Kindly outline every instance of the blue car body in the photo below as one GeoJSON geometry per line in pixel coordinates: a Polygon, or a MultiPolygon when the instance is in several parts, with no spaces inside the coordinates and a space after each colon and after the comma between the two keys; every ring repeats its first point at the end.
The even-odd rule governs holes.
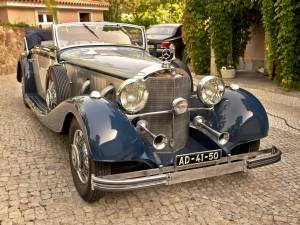
{"type": "MultiPolygon", "coordinates": [[[[240,171],[277,162],[281,159],[281,152],[275,148],[258,151],[258,148],[253,150],[267,156],[258,157],[258,155],[242,154],[238,151],[240,147],[253,143],[257,143],[268,135],[269,126],[267,114],[264,108],[257,98],[249,92],[239,87],[226,86],[224,94],[221,101],[210,107],[199,98],[199,86],[197,91],[191,91],[192,78],[188,72],[181,68],[177,68],[173,66],[165,67],[165,64],[150,55],[146,46],[142,48],[123,46],[100,46],[88,45],[58,49],[51,46],[43,46],[43,42],[57,42],[56,31],[54,27],[53,39],[49,40],[50,35],[48,31],[32,30],[28,31],[26,36],[31,46],[20,58],[18,63],[17,80],[22,83],[22,87],[24,102],[36,115],[43,124],[55,132],[62,133],[68,133],[72,121],[76,120],[87,142],[88,154],[92,161],[112,165],[141,165],[150,171],[142,171],[137,174],[130,174],[123,180],[101,177],[91,176],[91,187],[103,190],[128,190],[162,184],[172,184],[170,171],[177,176],[186,177],[185,181],[191,180],[188,171],[176,174],[178,156],[182,156],[210,152],[219,151],[222,155],[214,162],[214,169],[208,168],[202,169],[201,162],[192,179],[201,178],[240,171]],[[186,126],[184,145],[173,150],[160,151],[139,129],[138,120],[144,117],[151,121],[151,116],[159,116],[168,113],[174,116],[169,118],[173,131],[186,126]],[[136,115],[128,114],[117,99],[118,89],[129,79],[142,79],[147,83],[150,95],[146,109],[152,103],[155,107],[136,115]],[[174,106],[174,98],[187,96],[188,109],[176,127],[174,123],[176,116],[174,106]],[[203,122],[206,128],[214,132],[228,135],[229,139],[223,144],[217,141],[212,136],[200,129],[195,129],[195,121],[197,117],[203,118],[203,122]],[[49,84],[52,79],[57,86],[55,96],[60,100],[55,107],[50,108],[49,103],[51,95],[49,84]],[[170,91],[174,94],[167,96],[170,91]],[[232,156],[241,154],[237,158],[232,156]],[[234,163],[230,165],[232,159],[234,163]]],[[[173,137],[180,139],[181,133],[177,132],[173,137]]],[[[115,26],[119,29],[119,23],[108,26],[115,26]]],[[[102,22],[101,26],[108,25],[102,22]]],[[[156,126],[160,125],[157,119],[156,126]]],[[[164,126],[168,125],[165,121],[164,126]]]]}

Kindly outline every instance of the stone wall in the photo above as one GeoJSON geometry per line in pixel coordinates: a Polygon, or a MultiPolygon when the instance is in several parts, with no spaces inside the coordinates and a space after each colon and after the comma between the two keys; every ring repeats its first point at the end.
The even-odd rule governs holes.
{"type": "Polygon", "coordinates": [[[24,50],[24,29],[20,28],[18,28],[4,27],[0,26],[0,75],[4,75],[16,73],[17,65],[17,61],[20,55],[24,50]]]}

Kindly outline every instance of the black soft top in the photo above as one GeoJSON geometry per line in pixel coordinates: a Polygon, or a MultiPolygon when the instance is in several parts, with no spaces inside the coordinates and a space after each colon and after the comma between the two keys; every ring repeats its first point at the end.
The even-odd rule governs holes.
{"type": "Polygon", "coordinates": [[[31,50],[34,46],[41,45],[41,42],[47,41],[51,41],[52,39],[52,30],[38,29],[33,28],[29,28],[25,30],[25,36],[27,41],[28,49],[31,50]]]}

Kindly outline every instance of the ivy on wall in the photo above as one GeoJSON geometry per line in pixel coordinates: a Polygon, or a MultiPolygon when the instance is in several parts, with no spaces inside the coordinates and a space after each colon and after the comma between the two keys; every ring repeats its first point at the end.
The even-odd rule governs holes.
{"type": "Polygon", "coordinates": [[[209,52],[210,44],[214,50],[217,69],[220,70],[221,67],[230,65],[234,67],[238,65],[240,57],[243,57],[247,43],[250,39],[251,32],[249,32],[251,25],[262,21],[265,29],[265,42],[266,50],[267,68],[271,78],[276,78],[279,82],[281,86],[287,90],[293,87],[300,88],[300,34],[300,2],[296,0],[216,0],[212,1],[208,0],[188,0],[184,16],[184,37],[187,47],[187,51],[193,66],[196,73],[205,74],[209,69],[209,60],[210,56],[209,52]]]}
{"type": "MultiPolygon", "coordinates": [[[[209,74],[210,56],[211,55],[210,48],[210,39],[208,29],[208,22],[205,15],[204,4],[200,4],[200,1],[190,1],[185,10],[183,21],[184,25],[183,34],[186,44],[185,50],[188,57],[195,72],[199,74],[209,74]]],[[[204,2],[207,0],[203,0],[204,2]]]]}
{"type": "Polygon", "coordinates": [[[275,18],[278,23],[277,50],[278,59],[280,64],[280,70],[277,79],[285,89],[289,89],[294,86],[295,88],[300,80],[300,76],[299,69],[297,72],[297,63],[299,63],[299,53],[297,56],[297,47],[299,52],[300,45],[297,46],[297,42],[299,43],[300,30],[297,31],[296,27],[297,23],[297,19],[296,18],[300,16],[295,14],[296,10],[296,0],[277,0],[275,4],[275,11],[276,15],[275,18]]]}
{"type": "Polygon", "coordinates": [[[277,53],[277,41],[278,25],[276,20],[274,19],[276,15],[275,12],[275,1],[277,0],[263,0],[262,3],[261,7],[262,15],[262,20],[264,25],[265,33],[265,43],[266,55],[267,69],[269,72],[269,77],[272,78],[275,74],[274,75],[276,67],[275,69],[276,62],[278,58],[277,53]]]}

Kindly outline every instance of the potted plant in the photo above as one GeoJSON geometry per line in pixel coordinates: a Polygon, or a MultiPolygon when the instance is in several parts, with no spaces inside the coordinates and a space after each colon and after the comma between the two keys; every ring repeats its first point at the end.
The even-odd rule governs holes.
{"type": "Polygon", "coordinates": [[[227,66],[223,66],[221,69],[221,72],[222,78],[235,78],[236,72],[235,65],[234,67],[233,61],[231,56],[228,56],[227,61],[227,66]]]}
{"type": "Polygon", "coordinates": [[[235,78],[236,73],[236,69],[232,66],[230,65],[228,66],[224,66],[221,68],[221,72],[222,78],[235,78]]]}

